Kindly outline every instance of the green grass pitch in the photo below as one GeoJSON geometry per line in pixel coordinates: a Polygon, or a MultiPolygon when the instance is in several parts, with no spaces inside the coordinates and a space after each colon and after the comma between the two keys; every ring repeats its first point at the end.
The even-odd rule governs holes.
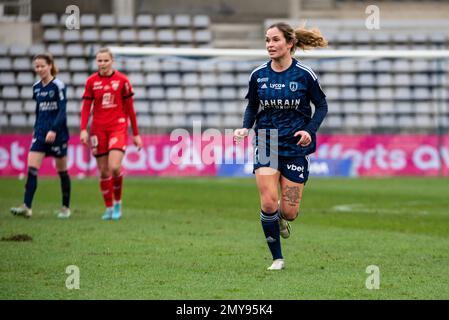
{"type": "Polygon", "coordinates": [[[103,206],[97,179],[72,180],[72,218],[60,221],[53,212],[60,207],[59,179],[40,178],[31,220],[12,216],[8,207],[21,203],[24,181],[11,178],[0,179],[0,239],[27,233],[33,241],[0,241],[0,299],[326,299],[449,299],[449,180],[440,178],[330,179],[311,178],[304,192],[300,216],[292,225],[292,236],[282,243],[287,268],[280,272],[265,271],[272,261],[260,226],[258,196],[254,179],[208,178],[125,178],[123,219],[119,221],[102,221],[103,206]],[[80,288],[71,290],[66,287],[66,267],[75,264],[79,269],[80,288]],[[379,267],[379,289],[367,289],[365,283],[370,274],[365,271],[370,264],[379,267]]]}

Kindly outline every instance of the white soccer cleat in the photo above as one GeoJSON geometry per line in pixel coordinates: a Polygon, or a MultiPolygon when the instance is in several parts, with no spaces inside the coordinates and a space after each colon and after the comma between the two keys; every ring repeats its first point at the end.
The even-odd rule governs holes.
{"type": "Polygon", "coordinates": [[[18,207],[12,207],[10,210],[10,212],[14,215],[18,216],[22,216],[26,218],[30,218],[32,215],[32,209],[29,208],[24,204],[18,207]]]}
{"type": "Polygon", "coordinates": [[[275,259],[277,260],[273,260],[273,262],[271,266],[266,269],[270,271],[276,270],[275,271],[284,269],[284,259],[275,259]]]}
{"type": "Polygon", "coordinates": [[[282,238],[286,239],[290,237],[291,229],[290,223],[286,220],[280,217],[278,221],[279,223],[280,234],[282,238]]]}
{"type": "Polygon", "coordinates": [[[70,217],[71,213],[70,209],[66,207],[62,207],[62,208],[59,212],[57,216],[58,218],[65,219],[70,217]]]}

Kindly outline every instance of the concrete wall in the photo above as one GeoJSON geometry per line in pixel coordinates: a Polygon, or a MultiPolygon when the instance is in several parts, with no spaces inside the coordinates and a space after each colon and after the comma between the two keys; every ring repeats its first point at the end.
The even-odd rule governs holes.
{"type": "Polygon", "coordinates": [[[0,44],[8,46],[14,44],[24,45],[27,46],[31,45],[33,40],[32,37],[32,23],[28,22],[19,22],[21,23],[13,22],[0,22],[0,44]]]}

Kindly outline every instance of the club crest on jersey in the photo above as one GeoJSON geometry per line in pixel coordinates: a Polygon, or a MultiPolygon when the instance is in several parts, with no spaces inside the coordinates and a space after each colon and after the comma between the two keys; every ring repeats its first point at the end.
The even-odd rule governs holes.
{"type": "Polygon", "coordinates": [[[289,87],[292,92],[295,92],[298,88],[298,83],[296,82],[290,82],[289,87]]]}
{"type": "Polygon", "coordinates": [[[50,90],[48,94],[50,98],[53,98],[55,94],[56,93],[52,90],[50,90]]]}
{"type": "Polygon", "coordinates": [[[111,86],[115,92],[117,89],[118,89],[120,81],[111,81],[111,86]]]}

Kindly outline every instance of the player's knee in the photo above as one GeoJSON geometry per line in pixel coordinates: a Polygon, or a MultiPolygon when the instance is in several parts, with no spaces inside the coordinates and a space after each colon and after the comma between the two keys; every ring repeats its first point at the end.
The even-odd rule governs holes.
{"type": "Polygon", "coordinates": [[[116,177],[120,176],[121,172],[121,166],[119,165],[115,166],[114,164],[112,167],[111,165],[111,171],[112,175],[116,177]]]}
{"type": "Polygon", "coordinates": [[[296,219],[298,217],[299,213],[299,209],[295,208],[291,208],[293,209],[287,209],[282,211],[282,216],[285,220],[292,221],[296,219]]]}
{"type": "Polygon", "coordinates": [[[278,208],[278,203],[276,198],[274,197],[267,196],[262,198],[262,210],[266,212],[276,212],[278,208]]]}

